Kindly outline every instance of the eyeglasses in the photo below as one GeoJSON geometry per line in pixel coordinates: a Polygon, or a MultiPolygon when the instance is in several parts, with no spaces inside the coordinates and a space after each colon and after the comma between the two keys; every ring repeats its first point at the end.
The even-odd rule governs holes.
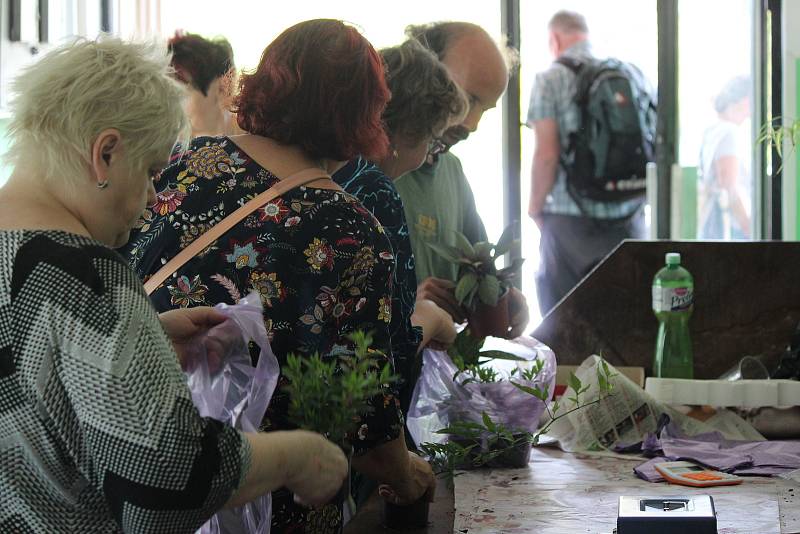
{"type": "Polygon", "coordinates": [[[448,146],[440,139],[434,137],[429,144],[428,149],[428,155],[430,159],[441,154],[448,150],[448,146]]]}

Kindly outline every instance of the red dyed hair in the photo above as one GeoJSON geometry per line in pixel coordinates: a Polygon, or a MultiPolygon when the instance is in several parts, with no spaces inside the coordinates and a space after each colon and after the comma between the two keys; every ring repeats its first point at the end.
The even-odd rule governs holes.
{"type": "Polygon", "coordinates": [[[299,23],[284,31],[264,51],[257,69],[242,76],[236,106],[238,124],[244,130],[252,134],[268,137],[281,143],[301,146],[310,157],[345,161],[358,155],[377,160],[386,154],[389,142],[380,117],[390,97],[380,56],[366,39],[355,29],[338,20],[317,19],[299,23]]]}

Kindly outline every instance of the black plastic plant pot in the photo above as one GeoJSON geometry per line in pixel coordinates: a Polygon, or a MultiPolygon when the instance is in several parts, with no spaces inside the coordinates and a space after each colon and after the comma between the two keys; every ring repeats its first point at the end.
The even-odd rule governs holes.
{"type": "Polygon", "coordinates": [[[384,524],[386,528],[398,530],[419,529],[428,527],[429,507],[430,504],[426,495],[411,504],[403,506],[385,502],[384,511],[384,524]]]}
{"type": "Polygon", "coordinates": [[[530,460],[532,445],[526,434],[515,434],[513,443],[506,440],[500,440],[492,449],[504,449],[503,452],[494,458],[489,462],[489,466],[493,467],[522,468],[527,466],[530,460]]]}
{"type": "MultiPolygon", "coordinates": [[[[344,512],[348,512],[351,518],[355,513],[355,506],[351,496],[351,467],[353,451],[352,447],[339,445],[346,457],[348,462],[348,473],[340,488],[334,497],[329,502],[330,505],[334,505],[344,512]]],[[[342,527],[337,532],[342,533],[342,527]]]]}

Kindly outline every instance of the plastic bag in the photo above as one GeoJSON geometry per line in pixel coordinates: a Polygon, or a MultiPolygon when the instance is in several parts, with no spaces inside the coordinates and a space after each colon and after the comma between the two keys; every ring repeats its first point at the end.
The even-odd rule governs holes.
{"type": "Polygon", "coordinates": [[[491,340],[492,346],[488,348],[506,351],[524,359],[526,361],[507,362],[512,370],[515,366],[521,371],[530,368],[533,361],[539,359],[543,361],[542,369],[533,381],[522,380],[518,373],[512,376],[510,370],[501,370],[502,381],[488,383],[466,382],[466,377],[462,374],[453,379],[458,370],[446,352],[426,349],[423,354],[423,366],[421,375],[415,387],[407,420],[407,426],[417,445],[424,442],[445,443],[447,436],[435,432],[446,427],[453,421],[471,421],[481,423],[484,411],[495,422],[499,422],[508,429],[534,432],[546,407],[542,401],[516,388],[508,379],[524,385],[541,389],[548,388],[550,398],[554,389],[556,369],[555,355],[550,348],[531,337],[522,337],[513,341],[491,340]]]}
{"type": "MultiPolygon", "coordinates": [[[[258,293],[252,292],[235,305],[219,304],[215,307],[230,319],[213,328],[195,344],[193,357],[189,358],[191,368],[184,369],[193,402],[202,416],[212,418],[246,432],[257,432],[277,384],[280,370],[278,362],[270,347],[264,322],[261,300],[258,293]],[[252,341],[261,349],[257,365],[253,367],[248,345],[252,341]]],[[[271,494],[268,493],[240,508],[220,511],[196,532],[203,534],[236,533],[268,534],[270,530],[271,514],[271,494]]]]}

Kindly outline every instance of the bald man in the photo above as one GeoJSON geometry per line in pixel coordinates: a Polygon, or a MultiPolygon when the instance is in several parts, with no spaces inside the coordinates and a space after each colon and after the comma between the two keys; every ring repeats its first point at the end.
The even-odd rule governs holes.
{"type": "MultiPolygon", "coordinates": [[[[417,170],[400,177],[395,183],[403,202],[415,258],[418,287],[418,297],[433,300],[459,323],[466,319],[466,311],[458,304],[454,294],[454,282],[457,277],[457,266],[433,253],[426,243],[433,242],[456,246],[455,231],[461,232],[472,242],[487,240],[485,228],[477,211],[473,194],[458,158],[449,151],[450,147],[465,139],[476,130],[484,112],[495,107],[508,82],[511,53],[501,48],[481,26],[463,22],[444,22],[408,27],[405,32],[409,38],[417,40],[436,54],[469,99],[469,111],[462,123],[447,130],[434,144],[429,153],[427,163],[417,170]]],[[[521,335],[528,321],[528,308],[522,293],[512,287],[510,300],[511,328],[507,337],[512,338],[521,335]]]]}

